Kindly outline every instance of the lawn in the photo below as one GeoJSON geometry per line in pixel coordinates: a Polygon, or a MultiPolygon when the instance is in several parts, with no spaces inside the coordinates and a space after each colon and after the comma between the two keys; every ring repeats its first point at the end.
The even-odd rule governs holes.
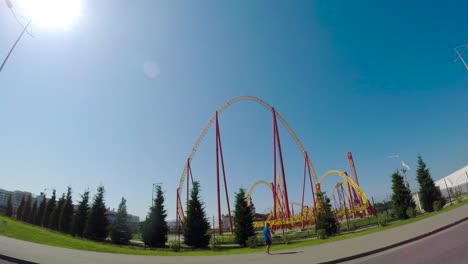
{"type": "MultiPolygon", "coordinates": [[[[251,248],[241,248],[230,245],[222,246],[222,249],[217,251],[209,250],[193,250],[183,247],[181,252],[173,252],[169,249],[144,249],[143,247],[135,245],[125,246],[119,246],[106,243],[100,243],[82,239],[76,238],[46,229],[19,222],[5,217],[0,217],[0,221],[4,220],[9,222],[5,231],[0,231],[0,235],[37,243],[73,249],[113,253],[144,255],[177,255],[192,256],[251,253],[256,252],[261,252],[265,249],[263,247],[251,248]]],[[[424,214],[410,219],[394,222],[382,227],[375,227],[350,233],[334,236],[324,240],[312,239],[307,239],[292,241],[287,244],[274,244],[273,250],[279,250],[290,249],[299,247],[316,245],[369,234],[389,229],[418,221],[437,215],[464,205],[468,203],[468,199],[460,203],[447,207],[440,211],[424,214]]],[[[224,238],[230,241],[233,237],[229,235],[224,238]]],[[[297,232],[296,236],[300,238],[302,232],[297,232]]]]}

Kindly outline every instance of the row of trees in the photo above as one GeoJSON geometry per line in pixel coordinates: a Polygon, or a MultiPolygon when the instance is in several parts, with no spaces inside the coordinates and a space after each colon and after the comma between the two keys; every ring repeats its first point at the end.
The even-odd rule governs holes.
{"type": "MultiPolygon", "coordinates": [[[[440,189],[436,187],[428,168],[421,156],[418,156],[418,165],[416,173],[417,175],[417,180],[419,184],[419,195],[422,209],[427,212],[435,211],[434,204],[444,207],[446,201],[442,196],[440,189]]],[[[412,198],[411,192],[408,185],[404,183],[403,176],[397,171],[395,171],[392,176],[392,189],[393,193],[392,198],[393,208],[393,212],[398,218],[403,219],[411,217],[416,207],[414,200],[412,198]]]]}
{"type": "MultiPolygon", "coordinates": [[[[206,248],[209,244],[211,236],[209,233],[210,226],[209,221],[206,215],[204,204],[200,199],[200,186],[199,182],[194,182],[188,202],[186,211],[186,215],[183,230],[184,243],[189,246],[195,248],[206,248]]],[[[164,207],[164,199],[163,192],[160,186],[156,186],[156,196],[153,204],[143,224],[142,231],[143,242],[150,247],[165,247],[168,239],[168,227],[166,219],[167,213],[164,207]]],[[[234,215],[235,235],[236,242],[242,246],[246,246],[247,239],[255,234],[253,224],[253,207],[249,206],[245,200],[246,195],[245,190],[241,188],[236,195],[236,202],[234,215]]]]}
{"type": "MultiPolygon", "coordinates": [[[[99,186],[91,205],[89,201],[89,191],[85,191],[81,196],[81,199],[76,207],[73,204],[71,187],[68,187],[66,195],[65,192],[57,201],[56,192],[54,189],[51,198],[47,199],[45,193],[40,201],[36,198],[31,206],[33,198],[30,196],[23,198],[18,208],[15,216],[17,220],[75,236],[100,241],[104,241],[110,234],[111,240],[115,243],[123,244],[128,243],[131,238],[131,233],[127,219],[126,200],[122,197],[114,224],[111,227],[107,216],[108,210],[106,207],[104,197],[105,191],[104,186],[99,186]]],[[[13,217],[12,196],[11,193],[7,203],[6,216],[13,217]]]]}

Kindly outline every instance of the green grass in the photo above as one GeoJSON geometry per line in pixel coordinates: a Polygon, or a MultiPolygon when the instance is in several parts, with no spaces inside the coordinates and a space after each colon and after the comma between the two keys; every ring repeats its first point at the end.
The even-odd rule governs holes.
{"type": "MultiPolygon", "coordinates": [[[[221,250],[216,251],[208,250],[192,250],[184,247],[181,252],[173,252],[168,249],[164,249],[152,250],[133,245],[134,246],[118,246],[110,244],[95,242],[76,238],[46,229],[19,222],[5,217],[0,217],[0,221],[5,220],[9,222],[5,232],[0,231],[0,235],[42,244],[67,248],[92,251],[114,253],[142,255],[179,255],[190,256],[215,255],[236,254],[261,252],[265,249],[263,247],[251,248],[241,248],[230,245],[223,246],[221,250]]],[[[468,200],[461,202],[443,209],[441,211],[429,213],[405,220],[393,222],[383,227],[376,227],[350,233],[334,236],[324,240],[310,239],[289,242],[289,244],[273,244],[272,251],[290,249],[300,247],[317,245],[369,234],[389,229],[425,219],[459,207],[468,204],[468,200]]],[[[233,236],[224,236],[226,240],[231,239],[233,236]]],[[[277,231],[278,236],[282,231],[277,231]]],[[[300,233],[297,233],[298,238],[300,233]]]]}

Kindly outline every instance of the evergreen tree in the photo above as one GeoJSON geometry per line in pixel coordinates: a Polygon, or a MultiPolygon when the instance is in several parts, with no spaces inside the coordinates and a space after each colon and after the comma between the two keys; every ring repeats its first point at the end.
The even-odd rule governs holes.
{"type": "Polygon", "coordinates": [[[12,217],[13,213],[12,197],[12,193],[10,193],[8,198],[6,210],[5,215],[8,217],[12,217]]]}
{"type": "Polygon", "coordinates": [[[36,217],[35,222],[34,224],[38,226],[42,226],[43,220],[45,218],[45,214],[47,202],[46,195],[44,194],[42,194],[42,199],[39,206],[38,212],[36,217]]]}
{"type": "Polygon", "coordinates": [[[35,199],[34,202],[32,209],[28,217],[28,220],[27,221],[32,224],[35,224],[36,220],[35,222],[37,215],[37,199],[35,199]]]}
{"type": "Polygon", "coordinates": [[[31,208],[32,199],[31,195],[27,195],[29,196],[26,198],[24,206],[21,217],[21,220],[25,222],[28,222],[29,216],[31,212],[32,206],[31,208]]]}
{"type": "Polygon", "coordinates": [[[56,191],[54,188],[52,196],[47,203],[44,213],[42,221],[42,226],[48,228],[52,219],[52,214],[56,206],[56,191]]]}
{"type": "Polygon", "coordinates": [[[72,227],[72,235],[83,237],[84,231],[88,217],[89,211],[89,192],[87,189],[82,196],[81,194],[81,200],[78,205],[77,209],[74,214],[73,218],[72,227]]]}
{"type": "Polygon", "coordinates": [[[109,223],[107,217],[107,209],[105,205],[104,198],[104,193],[105,191],[104,186],[98,186],[97,193],[94,198],[93,204],[90,210],[86,225],[84,234],[87,238],[100,241],[104,241],[107,237],[109,232],[108,227],[109,223]]]}
{"type": "Polygon", "coordinates": [[[246,246],[246,243],[249,237],[254,236],[255,232],[253,226],[253,207],[250,207],[245,199],[246,197],[245,190],[241,187],[239,191],[236,195],[236,201],[234,215],[234,221],[235,231],[234,229],[235,237],[235,241],[242,246],[246,246]]]}
{"type": "Polygon", "coordinates": [[[395,171],[392,176],[392,186],[393,196],[392,194],[393,213],[400,219],[407,219],[408,217],[406,213],[409,207],[416,208],[415,203],[412,198],[411,193],[407,186],[404,182],[403,178],[398,171],[395,171]]]}
{"type": "Polygon", "coordinates": [[[122,197],[122,199],[118,209],[115,221],[111,226],[110,236],[112,241],[117,244],[128,244],[132,236],[130,228],[128,221],[128,216],[127,212],[126,201],[124,197],[122,197]]]}
{"type": "Polygon", "coordinates": [[[420,188],[420,195],[422,208],[427,212],[431,212],[434,211],[433,205],[435,201],[441,201],[442,208],[445,204],[445,200],[442,196],[440,189],[436,187],[427,167],[421,156],[418,156],[417,178],[420,188]]]}
{"type": "Polygon", "coordinates": [[[143,225],[143,230],[142,234],[144,243],[152,247],[164,247],[167,241],[168,227],[166,220],[167,214],[166,210],[164,208],[164,198],[162,190],[160,186],[156,186],[156,196],[154,202],[154,206],[151,207],[147,217],[143,225]]]}
{"type": "Polygon", "coordinates": [[[199,196],[199,183],[194,181],[190,199],[189,198],[186,214],[186,221],[184,229],[184,240],[186,245],[197,248],[205,248],[208,246],[209,242],[211,236],[207,233],[210,227],[209,222],[206,216],[205,210],[199,196]]]}
{"type": "Polygon", "coordinates": [[[65,202],[65,194],[63,193],[61,197],[58,201],[57,204],[52,212],[50,219],[49,226],[48,226],[49,228],[54,230],[58,230],[58,228],[60,213],[65,202]]]}
{"type": "Polygon", "coordinates": [[[316,197],[317,203],[318,201],[319,206],[318,210],[316,214],[316,223],[315,227],[317,232],[322,229],[326,236],[330,236],[338,232],[338,227],[337,222],[334,215],[332,211],[332,207],[330,203],[330,199],[325,195],[325,192],[317,192],[316,197]]]}
{"type": "Polygon", "coordinates": [[[21,221],[22,219],[24,209],[25,205],[25,200],[24,196],[23,196],[19,206],[16,213],[16,219],[21,221]]]}
{"type": "Polygon", "coordinates": [[[74,210],[73,206],[72,195],[72,191],[71,187],[68,187],[66,198],[60,212],[59,221],[59,231],[66,233],[70,233],[71,231],[71,226],[73,218],[73,210],[74,210]]]}

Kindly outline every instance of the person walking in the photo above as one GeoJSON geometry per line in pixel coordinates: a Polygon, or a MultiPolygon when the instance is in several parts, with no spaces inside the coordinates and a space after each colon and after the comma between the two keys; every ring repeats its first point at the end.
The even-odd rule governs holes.
{"type": "Polygon", "coordinates": [[[272,241],[270,228],[270,224],[268,223],[267,223],[263,230],[263,234],[266,245],[266,251],[264,251],[268,254],[270,254],[270,248],[272,241]]]}

